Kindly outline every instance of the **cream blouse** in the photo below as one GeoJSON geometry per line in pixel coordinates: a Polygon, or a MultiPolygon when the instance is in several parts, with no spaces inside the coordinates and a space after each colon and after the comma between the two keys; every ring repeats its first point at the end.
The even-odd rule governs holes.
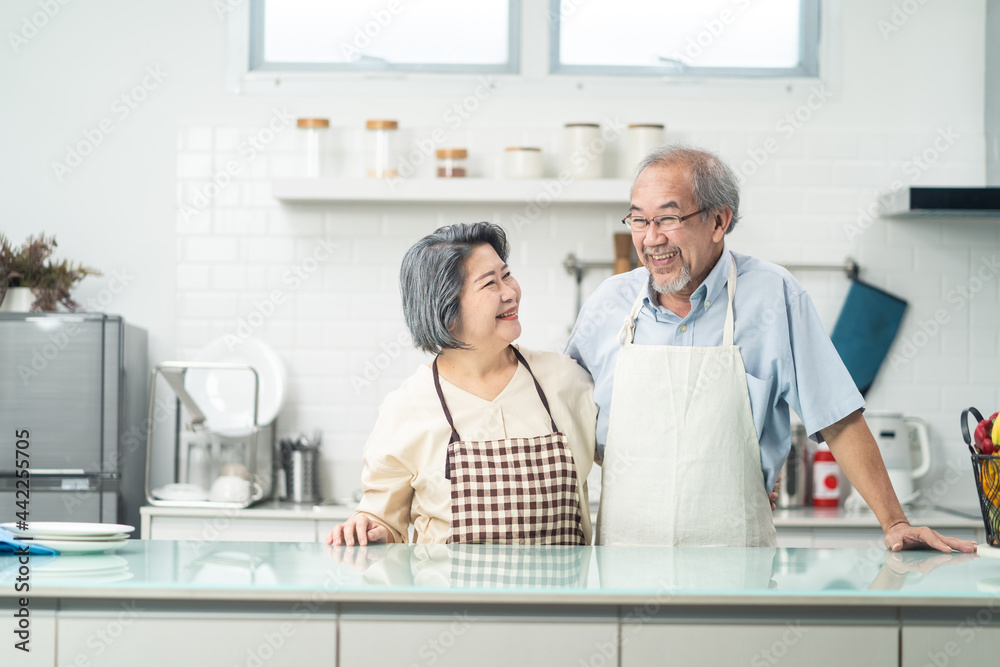
{"type": "MultiPolygon", "coordinates": [[[[421,366],[396,390],[386,396],[364,450],[363,497],[357,510],[388,528],[396,542],[408,542],[408,526],[413,523],[417,543],[445,543],[451,531],[451,488],[443,473],[451,431],[435,391],[432,372],[428,366],[421,366]]],[[[572,358],[552,352],[537,352],[519,347],[545,394],[557,427],[566,434],[575,463],[581,502],[582,529],[589,544],[592,534],[586,481],[594,461],[597,407],[593,400],[593,379],[572,358]]],[[[532,382],[531,374],[520,364],[508,384],[492,402],[469,393],[441,377],[441,387],[461,440],[484,440],[545,435],[551,432],[551,423],[532,382]]]]}

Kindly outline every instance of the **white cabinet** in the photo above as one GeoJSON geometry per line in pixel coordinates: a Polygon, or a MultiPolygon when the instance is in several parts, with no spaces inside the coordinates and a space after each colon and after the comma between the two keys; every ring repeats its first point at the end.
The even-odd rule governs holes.
{"type": "Polygon", "coordinates": [[[354,514],[354,507],[338,506],[325,506],[315,511],[308,507],[280,507],[273,504],[260,507],[236,510],[208,508],[175,508],[159,506],[149,506],[141,508],[141,535],[142,539],[163,540],[202,541],[312,542],[323,540],[334,524],[341,523],[354,514]]]}
{"type": "Polygon", "coordinates": [[[432,665],[439,667],[476,667],[545,666],[618,665],[618,619],[584,621],[546,617],[535,621],[528,619],[477,618],[457,611],[454,615],[428,619],[419,617],[373,618],[343,616],[340,625],[340,667],[432,665]]]}
{"type": "Polygon", "coordinates": [[[987,605],[982,609],[970,611],[968,617],[955,624],[936,626],[904,624],[902,631],[902,667],[923,667],[927,665],[935,665],[953,667],[981,667],[985,665],[995,665],[1000,654],[1000,626],[987,627],[982,619],[991,621],[995,613],[995,606],[987,605]]]}
{"type": "Polygon", "coordinates": [[[60,665],[89,665],[95,667],[157,667],[235,665],[265,665],[269,667],[336,666],[336,622],[335,618],[298,620],[290,616],[263,617],[249,614],[172,614],[164,612],[145,613],[140,610],[143,603],[134,601],[118,611],[94,612],[60,612],[58,637],[56,641],[60,665]]]}
{"type": "Polygon", "coordinates": [[[738,665],[767,666],[779,664],[783,666],[838,667],[853,665],[896,667],[898,663],[898,629],[894,626],[869,627],[860,625],[818,626],[793,621],[779,624],[669,623],[622,624],[622,667],[660,666],[666,664],[665,659],[669,655],[669,664],[686,665],[738,665]]]}
{"type": "Polygon", "coordinates": [[[55,602],[37,599],[29,599],[28,612],[28,653],[16,648],[15,644],[24,640],[16,635],[18,620],[13,614],[20,610],[18,599],[13,597],[0,600],[0,615],[3,619],[3,640],[0,644],[0,665],[22,667],[56,667],[55,639],[56,635],[56,621],[55,602]]]}

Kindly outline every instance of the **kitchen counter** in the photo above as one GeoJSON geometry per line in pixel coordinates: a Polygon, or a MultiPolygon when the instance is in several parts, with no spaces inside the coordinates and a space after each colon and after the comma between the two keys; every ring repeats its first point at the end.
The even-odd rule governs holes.
{"type": "MultiPolygon", "coordinates": [[[[114,554],[32,558],[30,576],[33,641],[39,648],[29,664],[55,665],[44,657],[46,645],[63,665],[84,654],[92,665],[130,664],[142,650],[145,664],[247,664],[246,651],[258,651],[268,633],[285,647],[266,664],[370,664],[374,646],[382,664],[433,664],[416,658],[432,639],[450,650],[436,655],[435,664],[507,664],[515,652],[522,664],[652,664],[668,650],[683,664],[752,664],[761,654],[799,656],[786,664],[923,665],[929,654],[955,643],[961,651],[948,665],[987,664],[1000,650],[1000,558],[963,554],[859,550],[605,547],[384,546],[334,549],[318,543],[204,543],[134,540],[114,554]],[[116,623],[122,638],[95,655],[93,638],[116,623]]],[[[15,604],[15,557],[0,556],[0,616],[10,619],[15,604]]]]}

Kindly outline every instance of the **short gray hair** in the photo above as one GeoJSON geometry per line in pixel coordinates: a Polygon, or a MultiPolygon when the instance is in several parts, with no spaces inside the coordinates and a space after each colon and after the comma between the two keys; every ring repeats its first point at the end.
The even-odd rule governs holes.
{"type": "Polygon", "coordinates": [[[500,226],[487,222],[470,223],[461,223],[443,227],[417,241],[404,256],[400,272],[400,288],[404,317],[415,346],[423,351],[438,354],[444,349],[464,349],[468,346],[452,336],[449,329],[458,319],[460,311],[460,298],[466,277],[466,260],[478,246],[491,245],[505,263],[509,255],[509,245],[505,232],[500,226]]]}
{"type": "Polygon", "coordinates": [[[733,231],[740,216],[739,211],[740,193],[738,176],[717,154],[707,150],[674,143],[656,148],[647,155],[639,164],[632,185],[632,192],[639,175],[650,166],[665,167],[680,165],[687,167],[697,208],[707,210],[700,218],[706,221],[711,211],[727,205],[732,212],[732,220],[727,233],[733,231]]]}

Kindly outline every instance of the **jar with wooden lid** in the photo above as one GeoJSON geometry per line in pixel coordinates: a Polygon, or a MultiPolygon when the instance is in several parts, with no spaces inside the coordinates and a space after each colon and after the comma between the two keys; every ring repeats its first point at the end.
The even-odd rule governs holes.
{"type": "Polygon", "coordinates": [[[467,163],[468,153],[467,149],[453,148],[445,148],[436,150],[437,166],[437,177],[442,178],[463,178],[467,176],[467,163]]]}
{"type": "Polygon", "coordinates": [[[567,123],[564,129],[563,157],[562,166],[563,171],[578,179],[600,179],[603,174],[603,155],[605,144],[601,137],[600,125],[593,123],[567,123]]]}
{"type": "Polygon", "coordinates": [[[365,153],[366,159],[366,175],[370,178],[395,178],[397,174],[397,136],[398,122],[394,120],[375,119],[366,121],[365,153]]]}
{"type": "Polygon", "coordinates": [[[321,174],[321,163],[326,141],[322,141],[329,126],[329,120],[325,118],[298,118],[297,127],[303,131],[303,147],[305,155],[304,173],[307,178],[318,178],[321,174]]]}
{"type": "Polygon", "coordinates": [[[541,147],[508,147],[505,151],[505,175],[507,179],[532,179],[543,178],[543,164],[541,147]]]}

